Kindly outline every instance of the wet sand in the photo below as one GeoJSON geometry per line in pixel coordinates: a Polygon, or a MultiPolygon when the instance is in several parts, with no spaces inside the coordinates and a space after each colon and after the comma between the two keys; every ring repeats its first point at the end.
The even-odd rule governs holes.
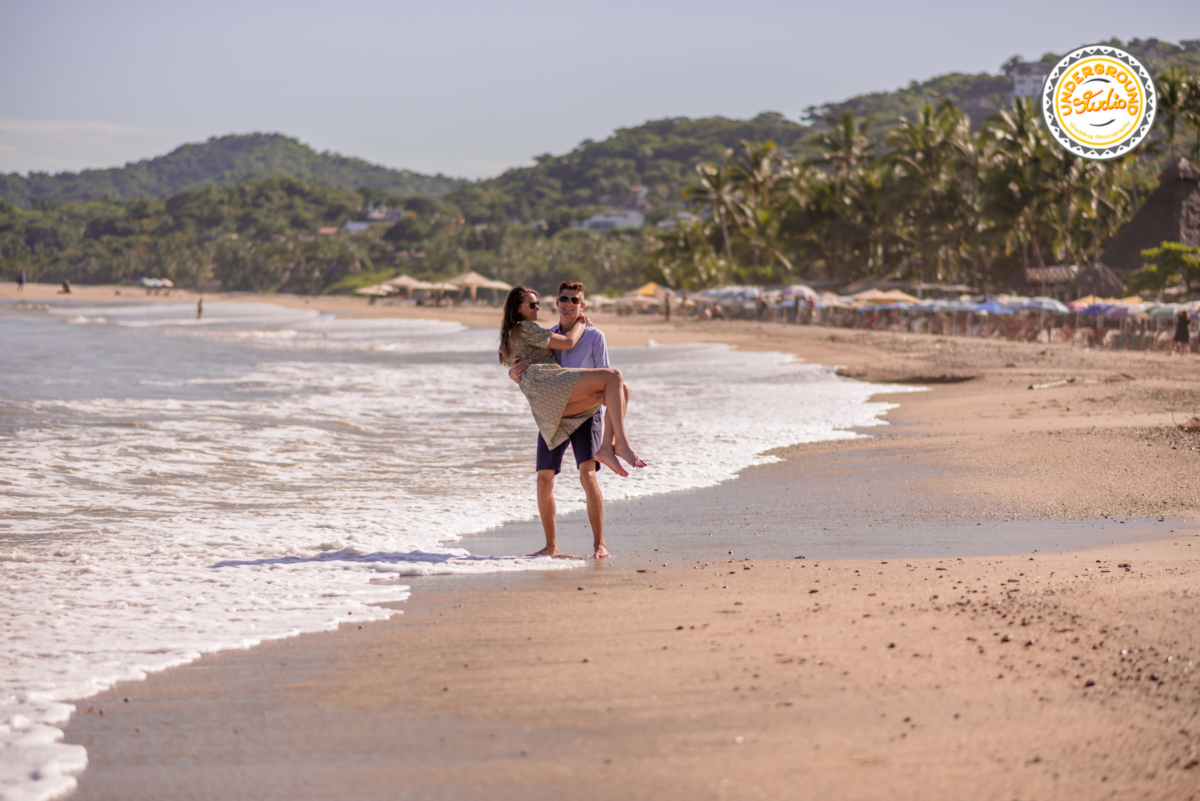
{"type": "MultiPolygon", "coordinates": [[[[930,386],[929,392],[878,397],[900,404],[867,439],[782,449],[778,463],[752,469],[719,487],[610,505],[607,536],[615,561],[565,573],[406,580],[415,591],[396,619],[210,657],[81,702],[65,738],[87,746],[92,765],[81,777],[77,798],[849,798],[1194,798],[1200,796],[1200,636],[1196,632],[1200,489],[1200,434],[1177,427],[1200,412],[1200,359],[1027,344],[747,323],[680,323],[600,316],[612,345],[708,341],[793,353],[863,379],[930,386]]],[[[470,547],[530,551],[540,545],[537,523],[512,525],[474,537],[470,547]]],[[[251,297],[332,310],[451,318],[434,310],[367,305],[364,300],[251,297]]],[[[578,516],[559,525],[561,546],[582,553],[591,537],[578,516]]],[[[469,324],[494,325],[495,311],[470,309],[453,316],[469,324]]]]}

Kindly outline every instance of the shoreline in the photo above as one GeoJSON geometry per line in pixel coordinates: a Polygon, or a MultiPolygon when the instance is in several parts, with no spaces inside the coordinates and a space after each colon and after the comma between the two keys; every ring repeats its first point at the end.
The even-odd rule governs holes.
{"type": "MultiPolygon", "coordinates": [[[[846,797],[881,797],[894,781],[901,797],[953,797],[963,787],[982,787],[985,774],[1002,781],[1012,767],[996,773],[996,764],[1009,764],[1035,730],[1029,730],[1029,720],[1045,719],[1037,710],[1046,707],[1075,721],[1055,736],[1083,747],[1076,734],[1096,725],[1096,691],[1081,691],[1060,675],[1063,665],[1047,661],[1024,667],[1023,681],[1056,686],[1056,704],[1027,706],[1015,696],[1004,700],[1023,712],[996,729],[997,720],[977,720],[966,736],[930,727],[929,736],[991,743],[988,765],[963,762],[962,770],[938,775],[939,761],[930,755],[914,760],[897,742],[908,739],[897,734],[887,743],[875,740],[861,703],[853,721],[834,721],[837,715],[814,693],[803,693],[763,712],[762,719],[737,711],[750,696],[735,703],[700,690],[707,673],[735,670],[729,649],[697,649],[690,662],[671,661],[669,671],[690,694],[689,707],[710,724],[728,714],[771,729],[777,722],[784,739],[771,740],[773,759],[729,755],[725,740],[711,742],[693,731],[676,706],[641,691],[642,686],[673,692],[659,685],[662,670],[657,649],[626,652],[613,665],[628,682],[636,705],[621,702],[618,714],[594,708],[574,693],[552,692],[538,697],[536,717],[510,702],[485,700],[505,695],[524,670],[539,672],[546,687],[581,682],[584,694],[604,692],[567,657],[577,638],[546,622],[570,606],[570,619],[602,640],[613,635],[648,643],[648,619],[691,614],[705,605],[707,588],[696,583],[718,556],[714,554],[663,557],[668,568],[622,562],[620,526],[655,527],[655,520],[695,528],[685,514],[671,511],[695,504],[668,494],[624,503],[632,510],[628,517],[610,517],[610,548],[619,556],[614,566],[599,566],[550,578],[550,573],[476,582],[459,593],[437,579],[405,579],[415,590],[402,608],[407,614],[361,629],[303,636],[242,653],[227,652],[151,677],[147,682],[123,685],[79,704],[66,739],[76,743],[95,738],[89,747],[94,766],[81,777],[80,798],[136,797],[137,785],[171,778],[146,771],[143,750],[155,739],[122,729],[113,714],[103,720],[82,711],[97,704],[110,705],[118,695],[160,699],[156,715],[145,720],[192,728],[203,720],[252,724],[235,709],[224,719],[217,710],[198,710],[217,691],[243,697],[235,706],[244,713],[262,693],[284,697],[296,682],[274,687],[271,659],[277,648],[308,664],[307,671],[325,672],[322,680],[305,684],[304,699],[285,701],[297,725],[313,724],[323,717],[305,705],[349,711],[333,729],[346,738],[356,716],[369,712],[368,718],[384,711],[353,697],[369,684],[368,696],[380,690],[390,714],[418,715],[422,726],[465,747],[453,762],[464,769],[449,779],[416,763],[407,766],[423,776],[422,792],[440,797],[471,797],[484,769],[499,771],[494,798],[569,793],[571,784],[544,775],[569,771],[611,785],[613,777],[585,760],[582,751],[530,760],[497,747],[475,729],[530,721],[534,753],[548,754],[558,744],[554,734],[563,727],[580,734],[592,749],[608,749],[629,764],[618,784],[623,793],[598,793],[597,797],[683,797],[693,790],[699,797],[761,797],[760,792],[782,792],[787,780],[802,779],[832,792],[852,780],[846,797]],[[457,675],[446,653],[463,654],[465,663],[488,663],[490,650],[479,645],[486,637],[479,621],[491,619],[495,627],[492,648],[506,665],[471,681],[478,682],[473,702],[422,692],[438,675],[457,675]],[[790,752],[777,749],[807,747],[837,754],[826,774],[775,763],[790,752]],[[363,658],[349,661],[332,644],[354,640],[362,654],[387,644],[385,651],[400,660],[383,668],[363,658]],[[559,666],[561,675],[521,653],[519,643],[527,636],[544,642],[539,660],[559,666]],[[247,686],[208,686],[199,680],[215,673],[239,671],[247,686]],[[776,709],[791,709],[818,734],[809,734],[774,719],[776,709]],[[898,775],[881,767],[864,771],[874,778],[865,783],[852,778],[865,767],[904,762],[898,775]],[[936,774],[927,796],[903,781],[936,774]],[[643,754],[660,753],[675,772],[653,764],[643,754]],[[715,779],[715,765],[731,766],[727,771],[737,779],[715,779]],[[647,607],[641,591],[653,584],[655,604],[647,607]],[[596,629],[591,622],[597,614],[616,628],[596,629]],[[518,603],[501,582],[523,589],[518,603]],[[498,603],[509,617],[496,620],[490,609],[498,603]],[[580,585],[606,597],[593,598],[574,589],[580,585]],[[868,742],[857,757],[853,741],[868,742]],[[417,644],[416,653],[406,653],[405,644],[417,644]],[[412,693],[391,686],[412,684],[412,693]],[[420,622],[441,614],[437,624],[420,622]],[[690,779],[680,780],[678,770],[686,770],[690,779]],[[628,741],[638,749],[613,744],[628,741]]],[[[783,532],[797,521],[811,528],[811,519],[827,513],[807,508],[795,495],[782,494],[793,477],[822,485],[824,508],[850,507],[855,526],[843,526],[834,534],[861,536],[866,529],[943,528],[947,519],[974,524],[982,530],[1004,533],[1025,525],[1036,536],[1043,521],[1101,521],[1105,538],[1129,526],[1123,519],[1140,518],[1144,529],[1159,538],[1167,525],[1166,538],[1152,541],[1126,535],[1122,543],[1087,551],[1101,556],[1115,576],[1085,576],[1085,584],[1068,584],[1067,597],[1096,608],[1093,634],[1121,627],[1118,617],[1136,618],[1130,627],[1148,630],[1169,628],[1182,665],[1200,660],[1196,641],[1182,630],[1185,609],[1197,612],[1194,601],[1178,594],[1188,587],[1187,574],[1196,575],[1192,556],[1177,564],[1171,549],[1191,548],[1180,536],[1195,536],[1197,510],[1200,509],[1200,435],[1170,427],[1170,417],[1200,412],[1200,395],[1196,392],[1200,361],[1173,360],[1158,354],[1132,354],[968,339],[748,323],[664,323],[662,321],[601,316],[597,321],[615,346],[689,341],[723,342],[739,349],[778,350],[821,364],[842,365],[841,374],[874,381],[933,384],[930,392],[905,394],[900,406],[886,415],[888,426],[859,439],[781,449],[782,462],[744,471],[726,487],[690,491],[714,496],[708,518],[725,511],[726,519],[711,521],[731,537],[745,537],[744,521],[729,513],[730,503],[744,495],[744,506],[773,511],[773,526],[783,532]],[[1120,560],[1150,561],[1170,579],[1113,568],[1120,560]],[[1132,594],[1135,609],[1110,605],[1099,587],[1132,594]]],[[[796,634],[795,641],[811,637],[829,643],[852,689],[826,689],[839,697],[855,692],[895,712],[877,688],[874,662],[851,652],[845,629],[855,618],[835,624],[811,614],[791,590],[797,565],[816,567],[816,550],[803,561],[757,558],[750,566],[763,583],[747,589],[757,603],[786,610],[787,622],[767,619],[796,634]]],[[[914,632],[929,619],[939,621],[935,631],[960,628],[945,617],[963,617],[965,606],[956,613],[930,606],[928,594],[911,576],[934,569],[938,557],[904,557],[913,568],[882,578],[877,597],[887,593],[892,602],[888,618],[914,632]]],[[[373,309],[372,315],[455,319],[466,324],[491,325],[497,311],[478,308],[447,316],[447,309],[367,306],[363,299],[290,298],[281,304],[352,313],[373,309]]],[[[1122,744],[1137,753],[1124,759],[1120,780],[1128,790],[1170,789],[1172,794],[1195,769],[1163,759],[1155,774],[1170,778],[1169,785],[1146,781],[1141,766],[1161,757],[1157,744],[1122,744]]],[[[960,663],[936,661],[906,674],[929,694],[918,706],[939,705],[930,687],[957,686],[957,699],[996,705],[997,700],[972,684],[952,681],[960,663]]],[[[838,559],[826,581],[838,603],[822,593],[821,613],[854,610],[866,597],[847,585],[871,560],[838,559]]],[[[1078,787],[1065,797],[1092,797],[1083,788],[1107,793],[1118,786],[1105,782],[1091,783],[1078,771],[1097,764],[1065,749],[1055,758],[1038,757],[1039,763],[1076,778],[1078,787]]],[[[1167,729],[1177,723],[1148,709],[1140,696],[1120,696],[1121,714],[1148,733],[1152,729],[1176,747],[1167,729]]],[[[356,781],[353,797],[376,798],[373,781],[397,778],[379,763],[359,765],[368,774],[356,781]]],[[[967,558],[979,563],[963,580],[993,580],[999,565],[1015,569],[1017,557],[967,558]]],[[[1031,590],[1016,601],[1045,611],[1063,602],[1058,589],[1031,590]]],[[[203,743],[211,765],[228,766],[227,737],[213,731],[203,743]]],[[[1031,557],[1060,574],[1084,553],[1083,549],[1031,557]]],[[[724,633],[769,664],[774,658],[757,646],[753,631],[734,628],[724,633]]],[[[1193,709],[1200,692],[1182,672],[1170,686],[1177,698],[1193,709]]],[[[1022,778],[1017,786],[1063,793],[1042,767],[1035,779],[1022,778]]],[[[158,754],[192,776],[202,768],[184,759],[185,752],[158,754]]],[[[955,651],[948,634],[924,634],[931,649],[955,651]]],[[[420,737],[403,741],[413,751],[431,757],[433,744],[420,737]]],[[[329,782],[337,772],[313,768],[304,774],[314,783],[329,782]]],[[[255,751],[260,768],[283,758],[278,752],[255,751]]],[[[1165,647],[1157,634],[1134,650],[1165,647]]],[[[377,720],[374,736],[386,739],[386,715],[377,720]]],[[[721,552],[719,559],[734,560],[740,578],[742,556],[721,552]]],[[[275,296],[249,295],[240,300],[275,302],[275,296]]],[[[767,743],[767,739],[744,738],[738,745],[767,743]]],[[[569,549],[569,521],[559,527],[569,549]]],[[[821,670],[810,676],[802,671],[803,681],[818,681],[821,670]]],[[[796,657],[814,671],[814,657],[796,657]]],[[[342,756],[358,761],[363,754],[351,751],[342,756]]],[[[373,754],[366,739],[352,739],[373,754]]],[[[512,525],[533,528],[540,538],[538,523],[512,525]]],[[[1052,581],[1043,570],[1036,581],[1052,581]]],[[[993,611],[972,618],[976,625],[993,611]]],[[[303,793],[280,797],[323,797],[303,793]]],[[[146,733],[160,723],[146,722],[146,733]]],[[[1195,750],[1195,735],[1185,745],[1195,750]]]]}

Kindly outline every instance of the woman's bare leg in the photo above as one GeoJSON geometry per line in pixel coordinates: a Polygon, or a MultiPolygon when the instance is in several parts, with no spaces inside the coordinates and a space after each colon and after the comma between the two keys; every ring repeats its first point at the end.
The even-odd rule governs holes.
{"type": "Polygon", "coordinates": [[[593,395],[578,401],[569,402],[562,414],[563,417],[573,416],[599,406],[603,404],[603,395],[593,395]]]}
{"type": "Polygon", "coordinates": [[[626,407],[626,399],[625,384],[620,371],[609,368],[584,369],[569,402],[573,402],[602,391],[607,401],[606,429],[601,448],[595,455],[597,460],[619,473],[610,463],[614,454],[635,467],[645,467],[644,463],[631,448],[625,431],[624,422],[626,407]]]}

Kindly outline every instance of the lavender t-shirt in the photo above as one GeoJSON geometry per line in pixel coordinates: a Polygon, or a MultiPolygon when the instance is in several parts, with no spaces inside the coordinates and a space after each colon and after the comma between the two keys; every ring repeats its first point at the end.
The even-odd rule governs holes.
{"type": "MultiPolygon", "coordinates": [[[[565,368],[610,368],[605,337],[600,330],[588,324],[575,346],[569,350],[557,352],[561,366],[565,368]]],[[[555,333],[562,333],[560,325],[556,323],[550,330],[555,333]]]]}
{"type": "MultiPolygon", "coordinates": [[[[605,336],[600,330],[588,324],[575,347],[565,351],[556,351],[561,365],[565,368],[606,368],[610,367],[605,336]]],[[[558,323],[550,328],[555,333],[562,333],[558,323]]],[[[600,407],[597,413],[598,417],[602,416],[604,408],[600,407]]]]}

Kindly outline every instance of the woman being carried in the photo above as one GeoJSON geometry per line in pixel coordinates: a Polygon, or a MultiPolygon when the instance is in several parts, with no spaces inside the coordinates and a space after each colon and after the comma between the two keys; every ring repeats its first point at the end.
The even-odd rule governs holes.
{"type": "Polygon", "coordinates": [[[608,368],[562,368],[552,351],[572,349],[588,324],[583,314],[567,334],[557,334],[536,324],[539,308],[538,293],[526,287],[516,286],[510,292],[505,304],[500,339],[499,357],[502,364],[511,365],[516,359],[528,359],[531,363],[519,380],[519,384],[529,403],[543,440],[550,449],[558,447],[581,425],[592,417],[602,403],[607,406],[602,446],[593,456],[620,476],[628,476],[617,457],[640,469],[646,465],[630,447],[624,426],[626,396],[623,377],[619,370],[608,368]]]}

